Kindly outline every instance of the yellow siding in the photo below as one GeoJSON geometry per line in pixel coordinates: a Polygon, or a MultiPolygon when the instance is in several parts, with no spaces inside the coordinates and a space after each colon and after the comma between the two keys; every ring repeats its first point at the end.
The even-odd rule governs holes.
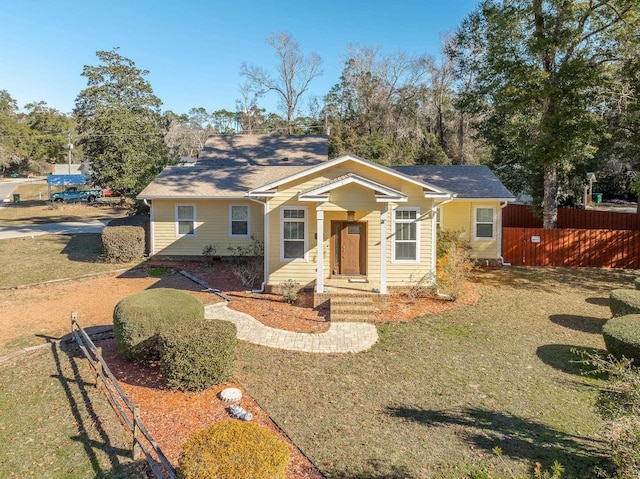
{"type": "MultiPolygon", "coordinates": [[[[315,282],[317,273],[316,208],[318,204],[314,202],[298,202],[297,197],[299,192],[324,183],[329,180],[348,173],[354,173],[386,186],[401,191],[409,197],[407,203],[389,204],[386,247],[387,251],[387,286],[405,286],[426,274],[430,274],[432,267],[432,223],[431,216],[432,200],[424,198],[422,188],[392,175],[374,170],[354,162],[350,161],[329,169],[322,171],[320,175],[313,178],[303,178],[278,187],[278,196],[269,200],[269,241],[270,245],[269,260],[270,271],[269,284],[275,286],[288,279],[294,279],[304,286],[311,285],[315,282]],[[422,221],[420,225],[420,263],[397,263],[392,261],[392,254],[394,226],[392,209],[396,207],[419,207],[422,221]],[[296,261],[290,262],[280,261],[281,223],[280,209],[283,206],[306,206],[308,210],[308,262],[296,261]]],[[[323,269],[325,278],[329,278],[331,274],[330,241],[332,220],[346,220],[346,211],[355,211],[355,221],[367,222],[367,276],[377,284],[381,275],[380,252],[381,211],[385,204],[376,202],[374,191],[356,184],[349,184],[335,189],[331,192],[329,201],[320,204],[320,208],[325,211],[324,217],[323,248],[323,269]]]]}
{"type": "Polygon", "coordinates": [[[230,204],[239,205],[249,205],[250,211],[250,233],[256,238],[262,240],[264,236],[263,221],[264,206],[252,201],[205,200],[189,201],[160,200],[155,199],[153,203],[153,239],[154,254],[179,256],[186,255],[201,255],[205,247],[210,244],[216,246],[216,255],[230,255],[229,246],[247,246],[253,241],[249,238],[237,238],[229,236],[229,208],[230,204]],[[180,236],[176,234],[176,204],[194,204],[196,208],[196,237],[191,237],[180,236]]]}
{"type": "Polygon", "coordinates": [[[500,203],[496,201],[469,201],[455,200],[442,206],[441,227],[445,230],[458,231],[461,233],[461,237],[469,242],[472,248],[471,254],[473,258],[494,259],[499,258],[500,223],[498,220],[501,213],[500,207],[500,203]],[[478,239],[474,238],[474,216],[476,207],[490,207],[494,208],[495,215],[494,232],[494,239],[478,239]]]}

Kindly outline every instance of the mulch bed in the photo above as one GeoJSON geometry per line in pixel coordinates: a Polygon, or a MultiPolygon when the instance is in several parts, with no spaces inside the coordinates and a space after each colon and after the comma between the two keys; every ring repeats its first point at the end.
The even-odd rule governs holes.
{"type": "MultiPolygon", "coordinates": [[[[114,340],[106,340],[100,344],[103,348],[103,355],[122,387],[133,403],[140,406],[142,420],[171,462],[177,466],[179,455],[183,445],[192,433],[218,421],[231,419],[227,410],[228,404],[218,399],[217,394],[226,387],[237,387],[243,390],[243,398],[239,404],[253,415],[253,421],[272,430],[286,441],[291,453],[287,474],[288,479],[322,479],[322,475],[270,418],[267,411],[262,408],[237,384],[223,384],[201,393],[186,393],[167,389],[157,365],[136,365],[122,360],[117,353],[114,340]]],[[[212,268],[200,262],[163,262],[155,262],[155,264],[184,270],[231,296],[229,307],[251,315],[267,326],[296,332],[319,333],[326,331],[330,324],[327,311],[312,309],[313,294],[300,294],[298,305],[289,305],[278,295],[252,293],[242,286],[224,262],[212,268]]],[[[391,295],[389,308],[377,313],[376,322],[394,322],[409,321],[422,315],[442,312],[463,305],[475,304],[481,298],[476,288],[469,284],[465,295],[455,302],[433,297],[411,299],[400,295],[391,295]]]]}

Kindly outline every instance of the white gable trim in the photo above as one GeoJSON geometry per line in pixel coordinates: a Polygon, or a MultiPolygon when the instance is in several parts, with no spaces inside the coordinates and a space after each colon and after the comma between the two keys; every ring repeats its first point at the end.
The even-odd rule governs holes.
{"type": "Polygon", "coordinates": [[[348,161],[352,161],[380,172],[388,174],[392,176],[422,187],[436,194],[440,193],[444,196],[448,196],[450,192],[425,182],[421,181],[389,168],[358,157],[353,155],[346,155],[333,159],[297,173],[255,189],[249,192],[249,196],[258,196],[258,193],[265,193],[287,183],[322,171],[341,164],[348,161]]]}
{"type": "Polygon", "coordinates": [[[408,198],[405,194],[399,191],[355,174],[350,174],[336,181],[332,181],[306,191],[299,194],[297,198],[301,201],[329,201],[329,193],[335,189],[354,183],[369,189],[373,190],[377,193],[375,196],[377,202],[406,202],[408,198]]]}

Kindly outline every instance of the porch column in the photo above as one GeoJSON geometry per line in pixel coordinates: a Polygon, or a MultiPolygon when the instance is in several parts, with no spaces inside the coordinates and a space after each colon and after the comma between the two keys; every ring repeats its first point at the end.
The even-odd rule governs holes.
{"type": "Polygon", "coordinates": [[[317,264],[316,293],[324,293],[324,274],[323,270],[324,258],[324,243],[323,239],[324,231],[324,211],[320,209],[320,206],[316,206],[317,223],[316,227],[317,247],[317,264]]]}
{"type": "Polygon", "coordinates": [[[380,213],[380,294],[387,294],[387,230],[388,208],[388,203],[385,202],[380,213]]]}

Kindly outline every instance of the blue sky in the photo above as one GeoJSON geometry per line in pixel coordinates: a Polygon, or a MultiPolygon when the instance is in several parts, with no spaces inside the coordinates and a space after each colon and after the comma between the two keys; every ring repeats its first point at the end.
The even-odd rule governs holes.
{"type": "MultiPolygon", "coordinates": [[[[77,1],[65,0],[0,0],[3,21],[0,30],[0,90],[7,90],[21,107],[32,101],[46,101],[48,105],[63,112],[71,112],[77,95],[87,84],[81,74],[84,64],[97,65],[96,51],[120,47],[120,53],[136,62],[137,67],[151,71],[147,77],[157,95],[163,102],[163,109],[185,114],[192,107],[235,110],[235,100],[240,97],[238,87],[243,80],[239,73],[242,61],[269,69],[277,63],[273,51],[266,41],[268,34],[289,31],[306,54],[313,51],[322,56],[324,75],[311,83],[311,93],[321,97],[338,82],[348,45],[380,46],[384,54],[399,52],[439,55],[439,33],[454,30],[462,20],[478,4],[477,0],[419,1],[352,1],[316,0],[312,2],[283,0],[267,1],[226,1],[182,0],[169,2],[142,0],[77,1]]],[[[268,97],[260,104],[271,112],[276,110],[276,97],[268,97]]]]}

